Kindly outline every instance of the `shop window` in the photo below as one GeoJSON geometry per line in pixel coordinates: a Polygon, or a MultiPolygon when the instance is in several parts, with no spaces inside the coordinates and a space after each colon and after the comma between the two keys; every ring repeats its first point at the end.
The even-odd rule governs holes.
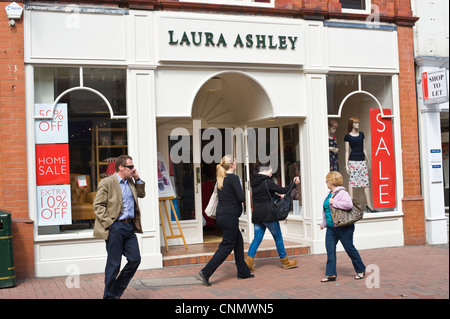
{"type": "Polygon", "coordinates": [[[126,116],[126,70],[118,69],[56,67],[34,67],[34,90],[35,116],[52,115],[51,119],[36,119],[35,124],[37,201],[37,221],[39,234],[76,233],[82,231],[91,232],[95,218],[92,205],[99,181],[115,172],[114,163],[117,156],[127,153],[127,121],[120,116],[126,116]],[[52,114],[52,106],[57,97],[59,99],[52,114]],[[111,119],[112,114],[120,119],[111,119]]]}
{"type": "Polygon", "coordinates": [[[182,157],[181,151],[176,153],[180,156],[180,160],[170,157],[169,169],[170,177],[174,186],[174,190],[176,200],[174,200],[174,205],[178,219],[181,220],[191,220],[195,219],[195,184],[194,180],[195,168],[193,162],[193,155],[192,151],[193,147],[193,143],[192,136],[186,135],[182,136],[168,136],[169,150],[169,154],[175,154],[173,147],[179,144],[185,143],[189,145],[189,154],[185,155],[189,158],[182,157]]]}
{"type": "Polygon", "coordinates": [[[282,137],[283,146],[284,162],[283,164],[285,185],[287,185],[293,181],[294,177],[300,177],[300,183],[296,185],[293,189],[291,193],[291,214],[296,215],[302,215],[302,195],[300,169],[300,153],[299,132],[299,128],[298,124],[283,126],[283,139],[282,137]]]}
{"type": "Polygon", "coordinates": [[[347,189],[350,187],[348,174],[346,168],[346,150],[345,138],[349,131],[348,125],[350,118],[357,118],[359,122],[359,132],[363,132],[366,152],[370,162],[370,166],[368,170],[370,195],[368,199],[362,187],[353,186],[353,196],[359,202],[380,211],[387,211],[396,210],[397,202],[395,191],[396,176],[395,171],[394,136],[392,118],[394,117],[393,106],[392,77],[381,75],[335,74],[328,74],[327,79],[327,93],[329,128],[329,146],[338,148],[334,155],[330,148],[330,170],[338,170],[344,176],[344,185],[347,189]],[[331,132],[332,126],[336,131],[331,132]]]}

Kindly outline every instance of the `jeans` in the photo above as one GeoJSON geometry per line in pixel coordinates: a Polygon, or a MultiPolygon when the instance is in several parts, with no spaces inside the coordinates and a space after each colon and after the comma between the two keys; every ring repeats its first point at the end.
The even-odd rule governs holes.
{"type": "Polygon", "coordinates": [[[255,255],[258,248],[261,243],[265,233],[266,228],[268,228],[272,235],[275,241],[276,247],[280,258],[285,258],[287,254],[286,253],[283,240],[282,235],[281,229],[278,221],[272,221],[274,222],[256,223],[254,225],[254,238],[249,248],[248,252],[248,256],[253,258],[255,255]]]}
{"type": "Polygon", "coordinates": [[[365,266],[357,250],[353,244],[353,235],[355,227],[353,223],[352,225],[341,227],[327,227],[325,242],[326,246],[327,253],[326,276],[337,276],[336,261],[337,263],[336,252],[336,246],[339,240],[340,240],[347,254],[350,258],[352,262],[354,269],[357,273],[361,273],[365,271],[365,266]]]}
{"type": "Polygon", "coordinates": [[[105,282],[104,299],[108,299],[118,297],[122,295],[128,284],[134,275],[140,263],[141,259],[139,248],[133,224],[131,224],[120,222],[114,222],[110,227],[109,237],[106,241],[106,247],[108,255],[105,270],[105,282]],[[122,254],[127,258],[127,263],[119,274],[121,264],[122,254]]]}

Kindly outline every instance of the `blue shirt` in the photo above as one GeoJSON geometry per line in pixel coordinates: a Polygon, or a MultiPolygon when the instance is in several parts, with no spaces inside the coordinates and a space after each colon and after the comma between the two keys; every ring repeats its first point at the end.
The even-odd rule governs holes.
{"type": "MultiPolygon", "coordinates": [[[[128,218],[134,218],[135,204],[134,198],[130,187],[127,180],[123,180],[116,172],[116,176],[118,179],[122,194],[123,204],[123,209],[122,213],[119,217],[118,219],[121,220],[128,218]]],[[[141,182],[140,180],[135,183],[142,184],[142,180],[141,182]]]]}

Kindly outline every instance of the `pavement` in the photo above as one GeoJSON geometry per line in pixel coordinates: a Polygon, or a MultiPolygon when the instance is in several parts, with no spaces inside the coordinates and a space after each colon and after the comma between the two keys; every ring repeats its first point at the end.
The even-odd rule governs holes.
{"type": "MultiPolygon", "coordinates": [[[[149,270],[138,270],[123,295],[121,300],[145,300],[150,301],[173,314],[195,314],[201,317],[209,317],[213,314],[240,313],[251,314],[253,310],[246,307],[257,304],[259,314],[279,314],[282,307],[296,308],[302,300],[338,300],[342,299],[391,300],[444,300],[447,310],[449,303],[449,244],[429,246],[409,246],[363,250],[359,251],[367,269],[365,278],[361,280],[354,280],[355,273],[350,260],[345,252],[338,252],[337,262],[338,276],[336,282],[320,283],[324,275],[326,254],[293,256],[300,263],[296,269],[283,270],[278,258],[257,259],[255,263],[255,278],[240,280],[236,278],[236,268],[233,260],[223,263],[210,278],[211,286],[204,286],[198,278],[198,273],[205,264],[169,267],[149,270]],[[209,307],[209,314],[205,313],[207,307],[209,307]]],[[[20,305],[25,299],[42,301],[60,299],[72,300],[101,299],[103,292],[104,273],[74,276],[32,279],[18,282],[16,287],[0,289],[0,306],[4,300],[16,299],[20,305]]]]}

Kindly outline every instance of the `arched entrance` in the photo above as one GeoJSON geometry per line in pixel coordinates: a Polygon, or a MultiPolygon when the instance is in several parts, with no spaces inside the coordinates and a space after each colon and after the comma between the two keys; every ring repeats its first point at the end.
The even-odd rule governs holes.
{"type": "MultiPolygon", "coordinates": [[[[199,88],[193,96],[191,118],[182,118],[158,119],[158,148],[171,168],[175,193],[177,198],[178,212],[182,228],[188,243],[199,243],[220,240],[221,235],[214,226],[216,222],[208,217],[203,213],[215,185],[215,168],[225,154],[231,153],[235,154],[238,164],[237,173],[241,180],[246,197],[240,222],[240,227],[245,241],[250,242],[253,235],[251,219],[250,176],[253,166],[258,159],[259,154],[256,146],[262,135],[269,142],[274,111],[268,93],[257,80],[251,76],[242,72],[226,72],[214,73],[200,83],[199,88]],[[177,158],[181,151],[180,144],[184,142],[190,145],[186,148],[191,152],[182,160],[175,160],[172,151],[177,148],[177,158]],[[264,130],[264,134],[260,134],[259,129],[264,130]],[[249,151],[249,145],[255,149],[249,151]]],[[[278,147],[278,131],[273,136],[278,147]]]]}

